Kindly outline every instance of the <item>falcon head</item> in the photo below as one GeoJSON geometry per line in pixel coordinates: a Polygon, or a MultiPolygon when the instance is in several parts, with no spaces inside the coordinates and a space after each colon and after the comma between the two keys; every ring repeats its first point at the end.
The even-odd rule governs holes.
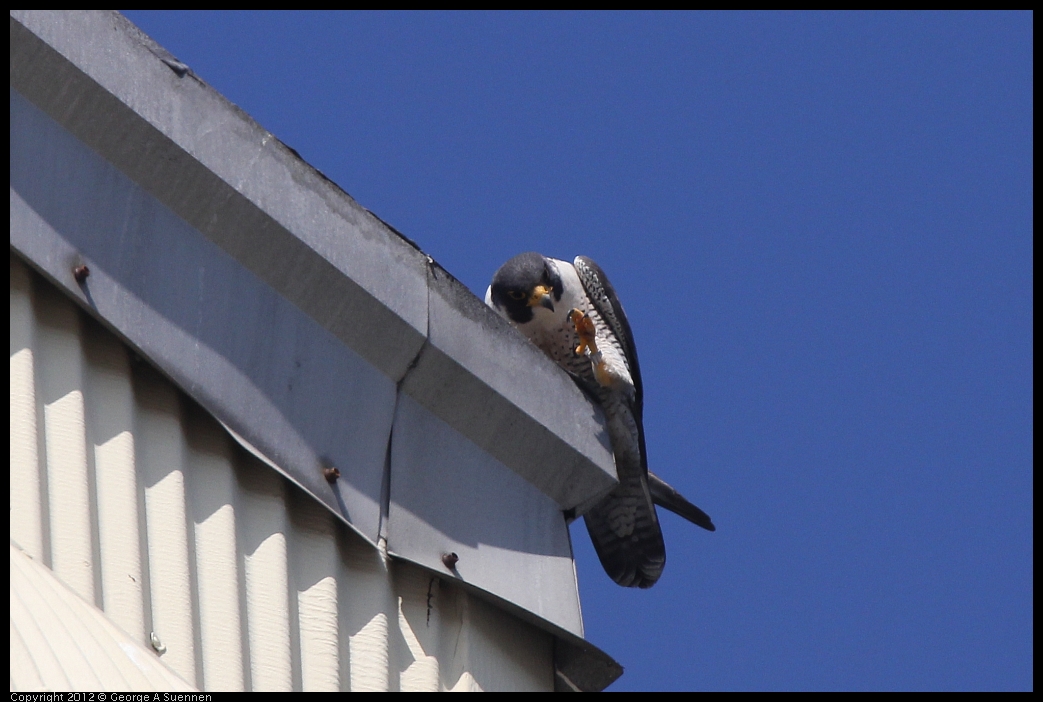
{"type": "Polygon", "coordinates": [[[561,300],[563,289],[561,277],[553,264],[543,256],[534,252],[527,252],[516,256],[507,261],[496,273],[489,289],[487,301],[516,324],[526,324],[533,320],[537,309],[542,308],[553,313],[555,309],[555,304],[561,300]]]}

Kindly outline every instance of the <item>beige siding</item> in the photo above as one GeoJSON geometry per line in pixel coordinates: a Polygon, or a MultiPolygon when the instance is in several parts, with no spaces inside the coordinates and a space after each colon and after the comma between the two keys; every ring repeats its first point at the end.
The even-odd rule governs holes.
{"type": "Polygon", "coordinates": [[[11,591],[10,636],[11,651],[10,686],[12,691],[24,692],[53,691],[190,691],[195,689],[172,672],[152,653],[133,640],[102,613],[56,579],[52,572],[12,545],[10,549],[10,587],[11,591]]]}
{"type": "MultiPolygon", "coordinates": [[[[413,565],[390,561],[288,481],[241,448],[212,417],[56,289],[11,256],[11,536],[27,555],[51,568],[56,577],[144,647],[166,647],[160,659],[185,680],[205,690],[444,690],[448,689],[553,690],[553,637],[413,565]]],[[[36,649],[27,642],[18,654],[31,659],[36,649]]]]}

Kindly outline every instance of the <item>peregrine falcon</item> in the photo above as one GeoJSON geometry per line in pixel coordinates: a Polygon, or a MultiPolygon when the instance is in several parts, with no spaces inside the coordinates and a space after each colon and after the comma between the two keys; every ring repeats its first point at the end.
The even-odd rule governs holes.
{"type": "Polygon", "coordinates": [[[603,409],[612,445],[619,484],[604,499],[584,514],[586,526],[604,569],[615,582],[623,586],[649,588],[659,579],[665,564],[665,547],[654,504],[661,506],[710,531],[716,530],[709,516],[648,470],[642,421],[643,397],[639,366],[630,326],[614,289],[598,265],[582,255],[570,263],[529,252],[511,258],[496,273],[486,295],[486,301],[567,372],[603,409]]]}

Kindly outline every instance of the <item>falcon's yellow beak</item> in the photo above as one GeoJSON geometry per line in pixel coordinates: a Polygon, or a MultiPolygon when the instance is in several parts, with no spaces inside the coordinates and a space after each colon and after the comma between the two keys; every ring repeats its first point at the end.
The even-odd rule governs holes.
{"type": "Polygon", "coordinates": [[[533,290],[527,303],[529,307],[541,306],[551,311],[554,310],[552,298],[550,294],[552,290],[550,287],[541,284],[536,286],[533,290]]]}

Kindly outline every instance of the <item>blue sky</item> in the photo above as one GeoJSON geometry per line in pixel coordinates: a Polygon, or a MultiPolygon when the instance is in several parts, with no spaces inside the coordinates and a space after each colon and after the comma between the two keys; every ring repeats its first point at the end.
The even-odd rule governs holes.
{"type": "Polygon", "coordinates": [[[1032,14],[311,14],[126,12],[130,19],[361,203],[409,237],[480,296],[500,263],[526,249],[566,259],[585,253],[602,265],[620,294],[636,336],[645,387],[645,421],[650,467],[710,513],[719,529],[711,535],[667,513],[662,518],[669,558],[664,576],[651,591],[620,589],[604,575],[581,523],[572,530],[588,637],[627,668],[612,690],[765,689],[1032,689],[1032,641],[1032,14]]]}

